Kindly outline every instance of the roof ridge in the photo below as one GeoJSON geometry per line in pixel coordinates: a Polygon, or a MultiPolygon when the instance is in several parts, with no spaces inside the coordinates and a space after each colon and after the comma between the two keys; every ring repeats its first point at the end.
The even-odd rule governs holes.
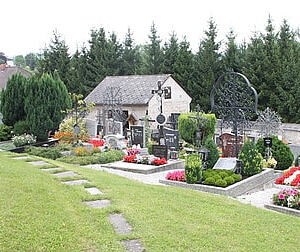
{"type": "Polygon", "coordinates": [[[143,78],[141,77],[152,76],[170,76],[173,74],[153,74],[141,75],[135,74],[137,75],[121,75],[111,76],[107,76],[104,78],[109,78],[124,77],[139,77],[143,78]]]}

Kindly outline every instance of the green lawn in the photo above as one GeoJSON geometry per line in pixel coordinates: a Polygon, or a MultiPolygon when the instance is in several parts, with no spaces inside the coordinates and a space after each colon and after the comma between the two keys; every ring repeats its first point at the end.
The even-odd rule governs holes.
{"type": "Polygon", "coordinates": [[[11,142],[0,142],[0,149],[5,150],[11,150],[17,147],[11,142]]]}
{"type": "Polygon", "coordinates": [[[75,171],[90,181],[106,194],[100,196],[111,200],[113,206],[103,209],[91,209],[81,203],[84,200],[95,198],[84,191],[82,186],[69,186],[61,184],[50,174],[20,160],[14,160],[5,156],[6,152],[0,152],[0,251],[125,251],[120,241],[124,236],[116,235],[107,217],[110,212],[122,212],[134,229],[133,234],[124,237],[140,239],[147,251],[296,251],[300,244],[300,218],[276,213],[246,205],[222,196],[213,195],[179,188],[146,185],[110,174],[72,165],[67,165],[51,160],[47,162],[59,165],[65,169],[75,171]]]}

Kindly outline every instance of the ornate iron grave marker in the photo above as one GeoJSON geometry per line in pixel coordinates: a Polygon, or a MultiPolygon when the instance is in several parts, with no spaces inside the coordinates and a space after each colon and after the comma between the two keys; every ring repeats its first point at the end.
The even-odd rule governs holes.
{"type": "Polygon", "coordinates": [[[104,101],[104,111],[103,124],[105,129],[106,118],[110,119],[111,117],[112,119],[112,123],[111,130],[112,128],[112,133],[115,134],[118,129],[119,125],[118,126],[116,122],[120,122],[123,124],[126,120],[126,119],[122,110],[122,102],[121,91],[120,93],[121,88],[119,87],[107,87],[105,91],[105,95],[106,99],[104,101]]]}
{"type": "Polygon", "coordinates": [[[222,125],[226,125],[233,128],[232,132],[235,136],[235,157],[238,158],[239,150],[239,134],[244,134],[245,127],[249,124],[250,120],[258,114],[257,109],[257,105],[258,99],[256,90],[252,87],[248,79],[243,75],[239,73],[233,72],[227,72],[219,77],[212,90],[210,95],[211,109],[216,115],[216,116],[222,120],[222,125]]]}

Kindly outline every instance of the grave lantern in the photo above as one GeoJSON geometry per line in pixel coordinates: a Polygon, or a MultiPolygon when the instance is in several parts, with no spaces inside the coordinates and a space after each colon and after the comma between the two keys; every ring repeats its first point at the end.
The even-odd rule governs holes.
{"type": "Polygon", "coordinates": [[[171,147],[170,154],[170,159],[178,159],[178,151],[175,150],[175,147],[171,147]]]}

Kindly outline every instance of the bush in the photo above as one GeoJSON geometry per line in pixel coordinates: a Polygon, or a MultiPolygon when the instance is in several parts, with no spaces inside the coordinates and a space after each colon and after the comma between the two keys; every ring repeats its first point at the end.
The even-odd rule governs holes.
{"type": "Polygon", "coordinates": [[[110,151],[98,153],[90,156],[68,156],[62,157],[56,160],[60,161],[73,164],[87,165],[90,164],[100,164],[109,163],[122,160],[124,155],[125,155],[123,151],[119,150],[110,150],[110,151]]]}
{"type": "Polygon", "coordinates": [[[215,171],[216,170],[208,169],[204,171],[203,172],[202,176],[203,174],[203,180],[205,180],[209,177],[213,176],[215,171]]]}
{"type": "Polygon", "coordinates": [[[11,139],[13,140],[13,144],[17,147],[18,147],[31,144],[36,143],[36,137],[28,134],[24,134],[19,136],[15,136],[11,139]]]}
{"type": "Polygon", "coordinates": [[[189,183],[194,184],[192,183],[200,182],[202,178],[202,164],[200,156],[196,154],[192,154],[188,156],[187,155],[185,162],[185,172],[186,182],[189,183]]]}
{"type": "Polygon", "coordinates": [[[14,128],[13,130],[15,135],[21,135],[25,133],[29,133],[29,129],[30,131],[28,123],[25,121],[17,121],[19,122],[15,123],[14,128]]]}
{"type": "Polygon", "coordinates": [[[91,154],[89,153],[87,148],[85,147],[78,147],[74,149],[75,155],[76,156],[87,156],[91,154]]]}
{"type": "Polygon", "coordinates": [[[47,147],[49,148],[41,147],[34,147],[32,146],[25,149],[25,150],[28,154],[41,157],[55,160],[56,159],[62,157],[62,155],[58,149],[54,147],[47,147]]]}
{"type": "MultiPolygon", "coordinates": [[[[67,132],[69,138],[72,134],[72,137],[74,137],[73,134],[74,130],[74,126],[76,122],[74,116],[63,121],[59,126],[59,132],[63,132],[65,133],[67,132]]],[[[84,142],[88,142],[90,139],[86,126],[86,122],[84,119],[80,118],[77,119],[77,124],[79,125],[80,129],[78,136],[78,139],[84,142]]]]}
{"type": "Polygon", "coordinates": [[[238,182],[242,180],[242,179],[241,175],[237,174],[234,174],[230,176],[235,180],[233,181],[238,182]]]}
{"type": "Polygon", "coordinates": [[[263,167],[263,158],[256,148],[255,143],[251,141],[246,141],[243,146],[239,155],[239,158],[242,162],[242,175],[247,176],[251,176],[257,174],[261,172],[263,167]]]}
{"type": "Polygon", "coordinates": [[[221,187],[226,187],[227,186],[227,182],[226,181],[222,179],[218,179],[217,181],[216,179],[215,185],[221,187]]]}
{"type": "Polygon", "coordinates": [[[228,177],[228,174],[224,171],[223,171],[219,173],[219,176],[223,179],[226,177],[228,177]]]}
{"type": "MultiPolygon", "coordinates": [[[[189,143],[194,144],[196,129],[197,131],[197,123],[196,119],[189,118],[192,117],[196,117],[196,113],[195,112],[191,112],[189,113],[183,113],[179,116],[178,121],[178,127],[180,135],[184,141],[188,142],[189,143]]],[[[214,114],[200,114],[201,118],[202,117],[208,118],[204,126],[205,136],[204,143],[207,139],[211,139],[213,136],[215,131],[216,123],[216,118],[214,114]]]]}
{"type": "Polygon", "coordinates": [[[233,177],[229,176],[225,177],[224,179],[227,183],[227,185],[230,185],[235,183],[235,181],[233,177]]]}
{"type": "Polygon", "coordinates": [[[208,169],[212,169],[217,161],[218,161],[219,157],[219,152],[217,146],[214,142],[212,138],[208,139],[207,139],[204,145],[210,152],[209,151],[208,156],[206,164],[207,165],[206,168],[208,169]]]}
{"type": "Polygon", "coordinates": [[[12,137],[12,127],[8,126],[3,124],[4,125],[0,125],[0,141],[6,141],[11,139],[12,137]]]}
{"type": "Polygon", "coordinates": [[[215,181],[214,177],[207,177],[203,183],[203,184],[210,185],[215,185],[215,181]]]}
{"type": "Polygon", "coordinates": [[[101,150],[97,147],[93,147],[91,151],[92,156],[93,155],[97,153],[101,153],[101,150]]]}
{"type": "MultiPolygon", "coordinates": [[[[276,170],[283,170],[287,169],[292,165],[294,158],[292,153],[288,145],[285,144],[275,136],[272,136],[272,146],[271,151],[273,156],[277,162],[276,170]]],[[[256,146],[259,152],[264,156],[265,154],[264,140],[261,137],[257,142],[256,146]]]]}

